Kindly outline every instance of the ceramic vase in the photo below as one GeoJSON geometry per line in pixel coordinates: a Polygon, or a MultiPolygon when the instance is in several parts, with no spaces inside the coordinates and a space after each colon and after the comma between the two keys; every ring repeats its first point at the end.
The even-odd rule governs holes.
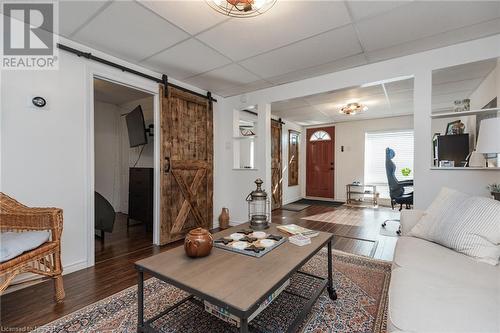
{"type": "Polygon", "coordinates": [[[219,220],[219,227],[222,229],[227,229],[229,226],[229,212],[228,208],[222,208],[221,215],[220,213],[219,220]]]}

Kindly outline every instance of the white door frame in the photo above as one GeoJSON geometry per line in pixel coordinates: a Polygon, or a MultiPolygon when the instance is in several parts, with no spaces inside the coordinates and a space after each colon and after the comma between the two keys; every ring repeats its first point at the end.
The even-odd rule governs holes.
{"type": "Polygon", "coordinates": [[[153,104],[154,114],[154,176],[153,229],[153,244],[159,245],[160,241],[160,167],[160,114],[159,85],[153,81],[97,63],[88,63],[86,66],[86,88],[87,92],[86,96],[85,131],[86,135],[84,149],[87,163],[86,168],[85,189],[86,187],[85,203],[86,211],[85,221],[87,221],[87,252],[87,268],[95,265],[95,233],[94,228],[95,224],[94,215],[95,209],[94,205],[95,177],[94,122],[94,78],[98,78],[135,89],[143,91],[151,94],[154,100],[153,104]]]}

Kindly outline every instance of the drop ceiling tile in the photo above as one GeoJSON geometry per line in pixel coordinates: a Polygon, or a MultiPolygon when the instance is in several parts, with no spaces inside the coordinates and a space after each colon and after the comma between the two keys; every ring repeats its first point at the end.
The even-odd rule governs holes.
{"type": "Polygon", "coordinates": [[[399,0],[400,1],[351,1],[347,2],[354,20],[356,21],[384,13],[406,4],[410,3],[411,0],[407,1],[403,1],[399,0]]]}
{"type": "Polygon", "coordinates": [[[215,25],[223,21],[228,19],[228,17],[220,14],[211,9],[205,1],[201,0],[192,0],[188,1],[185,0],[181,1],[140,1],[140,3],[154,11],[172,23],[183,29],[189,33],[194,35],[215,25]]]}
{"type": "Polygon", "coordinates": [[[331,62],[335,60],[362,53],[361,45],[360,47],[354,28],[350,25],[331,31],[284,47],[249,59],[240,63],[241,65],[264,78],[272,77],[331,62]]]}
{"type": "Polygon", "coordinates": [[[271,108],[272,112],[277,111],[284,111],[292,109],[304,107],[308,107],[309,105],[305,99],[303,98],[294,98],[296,99],[292,99],[283,101],[275,102],[271,104],[271,108]]]}
{"type": "Polygon", "coordinates": [[[329,30],[350,23],[350,18],[344,2],[336,1],[278,1],[275,6],[263,15],[252,18],[230,20],[202,33],[198,37],[206,43],[217,49],[234,60],[241,60],[329,30]]]}
{"type": "Polygon", "coordinates": [[[357,55],[351,56],[340,59],[321,65],[303,69],[274,77],[266,78],[266,80],[271,82],[275,84],[282,84],[300,80],[318,76],[331,73],[338,71],[363,65],[368,63],[367,62],[365,57],[362,53],[357,55]]]}
{"type": "Polygon", "coordinates": [[[195,39],[191,38],[164,51],[142,62],[147,66],[151,67],[161,72],[166,73],[176,78],[181,79],[205,72],[230,63],[231,61],[195,39]]]}
{"type": "Polygon", "coordinates": [[[236,64],[233,64],[196,76],[183,80],[187,83],[192,84],[200,88],[216,92],[225,90],[234,85],[240,86],[246,84],[259,80],[258,77],[236,64]]]}
{"type": "Polygon", "coordinates": [[[102,9],[110,1],[104,1],[59,1],[58,5],[59,15],[59,33],[64,36],[69,36],[78,28],[82,26],[85,22],[102,9]]]}
{"type": "Polygon", "coordinates": [[[92,20],[72,37],[77,41],[83,43],[102,51],[129,60],[140,60],[172,45],[188,37],[186,33],[176,27],[140,5],[134,2],[118,1],[120,2],[114,2],[92,20]]]}
{"type": "Polygon", "coordinates": [[[407,80],[402,80],[390,82],[388,82],[384,84],[386,89],[389,94],[401,91],[410,90],[412,91],[414,88],[414,80],[412,79],[405,79],[407,80]]]}
{"type": "Polygon", "coordinates": [[[490,59],[476,62],[434,70],[432,76],[433,85],[437,85],[445,83],[474,79],[487,77],[486,76],[494,70],[497,65],[497,58],[490,59]]]}
{"type": "Polygon", "coordinates": [[[466,1],[442,1],[436,2],[420,1],[399,7],[384,14],[356,23],[361,41],[367,51],[371,51],[390,47],[399,44],[431,36],[448,31],[490,20],[500,16],[500,2],[466,1]]]}
{"type": "Polygon", "coordinates": [[[239,85],[233,85],[229,87],[219,91],[219,94],[224,97],[228,97],[237,95],[258,90],[267,88],[272,86],[273,85],[264,80],[258,80],[247,84],[239,85]]]}
{"type": "Polygon", "coordinates": [[[479,78],[475,79],[472,79],[460,81],[451,82],[440,84],[434,84],[432,88],[432,95],[442,95],[451,93],[459,91],[469,91],[469,94],[473,92],[479,86],[483,79],[484,78],[479,78]]]}
{"type": "Polygon", "coordinates": [[[386,48],[374,51],[370,51],[366,53],[370,62],[375,62],[416,53],[446,46],[500,33],[500,19],[496,19],[485,22],[461,28],[432,36],[386,48]]]}

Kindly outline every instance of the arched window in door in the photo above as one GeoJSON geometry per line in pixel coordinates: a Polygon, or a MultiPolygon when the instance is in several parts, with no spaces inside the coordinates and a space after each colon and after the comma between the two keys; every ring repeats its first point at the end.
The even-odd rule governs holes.
{"type": "Polygon", "coordinates": [[[331,136],[325,131],[322,130],[318,130],[311,135],[310,140],[311,141],[326,141],[331,140],[331,136]]]}

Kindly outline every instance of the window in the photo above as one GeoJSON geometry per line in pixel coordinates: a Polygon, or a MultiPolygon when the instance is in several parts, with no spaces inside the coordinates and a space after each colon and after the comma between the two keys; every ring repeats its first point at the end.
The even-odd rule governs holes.
{"type": "Polygon", "coordinates": [[[372,185],[377,185],[377,190],[380,194],[380,198],[389,198],[389,191],[385,166],[386,147],[392,148],[395,152],[395,157],[392,159],[396,166],[396,170],[395,175],[398,180],[402,180],[413,179],[414,139],[414,135],[413,130],[396,131],[374,132],[365,134],[365,150],[364,173],[364,183],[372,185]],[[408,168],[410,172],[408,175],[408,168]]]}
{"type": "Polygon", "coordinates": [[[310,141],[324,141],[331,140],[331,139],[330,135],[327,132],[321,130],[314,132],[311,136],[310,141]]]}

